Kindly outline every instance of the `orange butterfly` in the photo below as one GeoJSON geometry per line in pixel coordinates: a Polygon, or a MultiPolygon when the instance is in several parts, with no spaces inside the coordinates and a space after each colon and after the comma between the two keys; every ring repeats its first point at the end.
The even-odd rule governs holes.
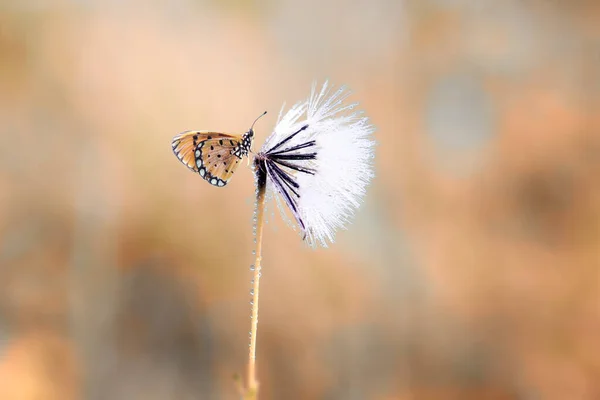
{"type": "Polygon", "coordinates": [[[249,130],[242,135],[232,135],[219,132],[199,131],[186,131],[174,137],[172,141],[172,148],[174,153],[180,161],[193,171],[197,173],[212,185],[222,187],[226,185],[239,165],[239,161],[250,152],[254,134],[253,127],[257,120],[266,114],[266,111],[256,119],[249,130]]]}

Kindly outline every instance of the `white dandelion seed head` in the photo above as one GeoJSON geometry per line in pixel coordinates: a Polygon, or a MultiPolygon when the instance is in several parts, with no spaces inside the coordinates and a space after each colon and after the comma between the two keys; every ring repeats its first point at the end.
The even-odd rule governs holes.
{"type": "Polygon", "coordinates": [[[295,104],[285,115],[281,113],[274,130],[259,152],[260,157],[270,158],[276,163],[267,166],[267,187],[279,201],[279,205],[286,204],[294,217],[296,224],[309,244],[326,246],[335,239],[335,231],[346,226],[355,211],[359,206],[367,185],[373,177],[374,142],[371,136],[375,129],[361,111],[356,110],[357,104],[344,104],[351,92],[342,87],[336,91],[326,82],[318,92],[314,84],[310,96],[306,101],[295,104]],[[279,168],[280,173],[274,170],[279,168]]]}

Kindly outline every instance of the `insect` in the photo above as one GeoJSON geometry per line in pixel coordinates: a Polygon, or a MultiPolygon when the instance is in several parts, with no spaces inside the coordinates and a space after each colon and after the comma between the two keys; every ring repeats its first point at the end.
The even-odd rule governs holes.
{"type": "Polygon", "coordinates": [[[268,112],[264,111],[253,123],[248,131],[242,135],[233,135],[219,132],[203,131],[185,131],[175,136],[172,141],[172,148],[174,153],[180,161],[211,184],[218,187],[222,187],[226,185],[239,165],[240,161],[250,152],[254,136],[253,125],[268,112]]]}

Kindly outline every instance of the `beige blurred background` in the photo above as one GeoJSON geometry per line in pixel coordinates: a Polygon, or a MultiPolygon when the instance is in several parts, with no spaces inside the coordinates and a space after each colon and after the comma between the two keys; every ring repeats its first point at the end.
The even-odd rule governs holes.
{"type": "Polygon", "coordinates": [[[216,1],[185,0],[155,2],[4,0],[0,5],[0,400],[58,399],[235,399],[232,374],[246,372],[252,251],[253,178],[245,165],[225,189],[215,189],[181,165],[170,151],[171,136],[188,129],[210,129],[242,133],[262,110],[271,112],[256,125],[258,147],[269,134],[284,100],[289,105],[307,96],[313,80],[347,84],[377,128],[376,176],[354,221],[329,249],[308,249],[272,208],[265,235],[258,349],[261,399],[384,400],[425,399],[600,399],[600,3],[590,0],[492,0],[216,1]]]}

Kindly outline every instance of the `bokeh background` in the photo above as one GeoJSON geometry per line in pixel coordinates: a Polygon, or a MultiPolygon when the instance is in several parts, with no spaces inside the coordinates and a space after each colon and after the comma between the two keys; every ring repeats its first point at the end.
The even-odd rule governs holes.
{"type": "Polygon", "coordinates": [[[600,3],[590,0],[406,0],[158,1],[154,2],[3,0],[0,9],[0,400],[58,399],[238,399],[232,375],[246,372],[252,251],[253,175],[243,166],[225,189],[215,189],[181,165],[170,151],[170,138],[184,129],[210,129],[242,133],[263,109],[271,112],[256,125],[258,146],[268,136],[284,100],[290,105],[307,96],[314,81],[348,85],[377,129],[376,176],[354,221],[329,249],[309,249],[272,208],[265,235],[258,349],[258,372],[262,399],[383,400],[432,399],[600,399],[600,3]]]}

